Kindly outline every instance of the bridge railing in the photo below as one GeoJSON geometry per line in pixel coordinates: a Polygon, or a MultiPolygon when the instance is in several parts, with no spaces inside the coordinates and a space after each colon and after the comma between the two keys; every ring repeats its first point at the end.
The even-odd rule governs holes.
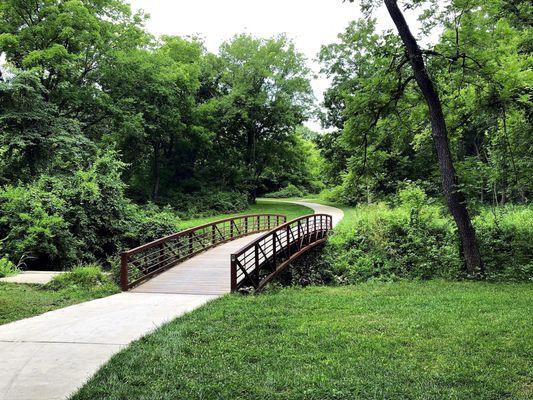
{"type": "Polygon", "coordinates": [[[293,260],[317,245],[327,240],[327,236],[332,228],[332,216],[325,214],[313,214],[301,217],[285,223],[266,233],[241,249],[237,252],[231,255],[231,287],[232,291],[245,287],[254,287],[256,290],[260,290],[293,260]]]}
{"type": "Polygon", "coordinates": [[[121,274],[120,278],[122,291],[126,291],[159,273],[174,266],[182,261],[215,246],[250,234],[269,230],[285,222],[286,216],[278,214],[253,214],[228,218],[185,230],[156,240],[130,250],[124,251],[121,255],[121,274]]]}

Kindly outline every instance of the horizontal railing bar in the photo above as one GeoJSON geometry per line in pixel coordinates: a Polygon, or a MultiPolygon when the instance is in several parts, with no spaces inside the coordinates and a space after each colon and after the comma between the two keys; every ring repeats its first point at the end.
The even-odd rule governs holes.
{"type": "Polygon", "coordinates": [[[273,213],[261,213],[240,215],[208,223],[172,234],[126,251],[121,254],[121,288],[126,290],[175,265],[197,254],[216,246],[245,236],[249,234],[261,232],[277,226],[281,222],[286,222],[286,216],[273,213]],[[144,275],[129,283],[129,267],[134,268],[144,275]]]}
{"type": "MultiPolygon", "coordinates": [[[[252,214],[234,217],[216,221],[195,227],[189,228],[185,230],[172,234],[137,247],[123,252],[129,255],[132,255],[147,248],[150,248],[165,242],[174,238],[183,236],[187,235],[192,232],[209,227],[211,227],[216,224],[216,225],[236,219],[252,218],[263,217],[278,217],[284,219],[287,217],[280,214],[271,214],[265,213],[263,214],[252,214]]],[[[265,222],[264,227],[267,228],[267,224],[265,222]]]]}

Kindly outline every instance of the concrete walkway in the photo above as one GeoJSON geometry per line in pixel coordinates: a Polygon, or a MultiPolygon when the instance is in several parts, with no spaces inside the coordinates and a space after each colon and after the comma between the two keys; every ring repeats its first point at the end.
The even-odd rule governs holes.
{"type": "Polygon", "coordinates": [[[340,209],[335,207],[304,201],[287,201],[291,203],[297,204],[313,209],[315,214],[316,213],[328,214],[332,216],[332,224],[334,228],[344,217],[344,212],[340,209]]]}
{"type": "MultiPolygon", "coordinates": [[[[41,315],[0,326],[0,400],[54,400],[65,399],[81,386],[107,361],[116,353],[133,341],[149,333],[165,323],[199,307],[229,291],[229,284],[221,284],[206,293],[191,294],[186,285],[181,286],[183,293],[170,293],[154,288],[163,286],[149,285],[155,278],[134,290],[49,312],[41,315]]],[[[188,261],[199,260],[208,265],[219,264],[223,267],[209,270],[219,277],[229,276],[229,254],[248,243],[256,235],[252,235],[217,247],[195,257],[188,261]]],[[[334,224],[339,222],[343,214],[340,209],[306,202],[293,202],[312,208],[318,213],[328,213],[332,215],[334,224]]],[[[180,265],[158,276],[166,276],[176,284],[180,282],[180,265]]]]}
{"type": "Polygon", "coordinates": [[[24,271],[15,275],[2,278],[0,278],[0,282],[18,283],[37,284],[45,284],[52,280],[56,276],[64,272],[52,271],[24,271]]]}

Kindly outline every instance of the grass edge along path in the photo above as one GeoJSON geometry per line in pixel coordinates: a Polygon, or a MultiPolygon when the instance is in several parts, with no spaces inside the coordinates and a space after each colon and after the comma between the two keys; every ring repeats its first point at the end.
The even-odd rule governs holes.
{"type": "Polygon", "coordinates": [[[111,295],[118,292],[118,286],[108,285],[89,289],[75,287],[58,290],[50,290],[39,284],[27,284],[0,282],[0,325],[41,314],[50,311],[57,309],[111,295]]]}
{"type": "Polygon", "coordinates": [[[293,288],[267,292],[257,296],[228,295],[167,324],[153,334],[141,339],[114,357],[74,396],[73,400],[104,399],[270,399],[505,399],[528,399],[533,395],[533,322],[530,317],[533,306],[533,284],[494,284],[475,282],[436,281],[411,281],[366,283],[357,286],[293,288]]]}

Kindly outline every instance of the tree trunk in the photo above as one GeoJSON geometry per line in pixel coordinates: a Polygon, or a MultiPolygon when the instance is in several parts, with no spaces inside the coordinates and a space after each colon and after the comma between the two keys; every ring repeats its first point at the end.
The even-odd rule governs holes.
{"type": "Polygon", "coordinates": [[[475,233],[466,205],[466,200],[463,194],[458,190],[457,179],[453,163],[448,140],[447,129],[441,103],[436,89],[426,69],[422,53],[398,5],[396,0],[383,0],[404,44],[417,83],[428,105],[433,139],[438,159],[442,180],[443,191],[449,209],[457,225],[460,238],[462,251],[466,265],[467,272],[471,275],[477,275],[483,272],[483,265],[475,233]]]}

